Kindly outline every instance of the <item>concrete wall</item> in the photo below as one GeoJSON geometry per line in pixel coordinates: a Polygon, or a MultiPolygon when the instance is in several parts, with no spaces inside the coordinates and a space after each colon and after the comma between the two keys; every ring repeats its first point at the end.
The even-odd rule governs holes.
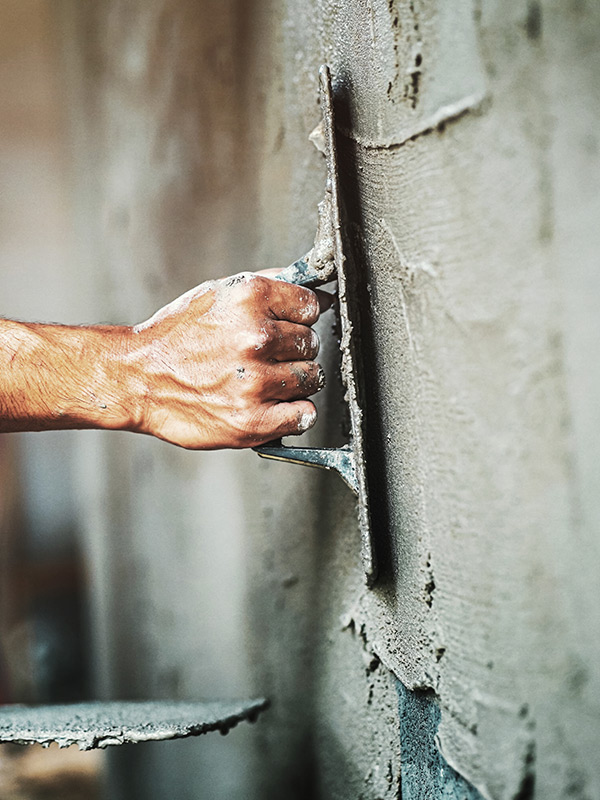
{"type": "MultiPolygon", "coordinates": [[[[590,0],[374,0],[283,2],[228,0],[106,0],[102,3],[66,0],[60,4],[74,125],[73,164],[79,193],[80,257],[96,290],[92,311],[98,319],[135,323],[188,286],[215,275],[291,262],[310,247],[324,181],[324,161],[306,140],[319,118],[317,68],[328,61],[336,82],[344,188],[361,267],[369,286],[372,329],[364,341],[370,367],[370,454],[378,476],[373,499],[383,577],[372,592],[363,586],[353,500],[337,477],[259,462],[252,453],[194,454],[130,435],[85,435],[80,439],[80,516],[87,528],[94,585],[98,679],[105,695],[186,697],[266,693],[274,706],[255,729],[240,729],[224,741],[182,742],[121,752],[114,777],[126,797],[237,798],[458,797],[457,780],[489,799],[600,797],[598,503],[600,377],[597,357],[599,165],[600,6],[590,0]],[[435,737],[439,760],[415,770],[410,721],[414,717],[429,748],[435,737]],[[432,784],[424,773],[442,763],[432,784]]],[[[336,441],[343,411],[332,379],[312,441],[336,441]]],[[[327,317],[320,326],[331,375],[335,367],[335,337],[327,317]]]]}

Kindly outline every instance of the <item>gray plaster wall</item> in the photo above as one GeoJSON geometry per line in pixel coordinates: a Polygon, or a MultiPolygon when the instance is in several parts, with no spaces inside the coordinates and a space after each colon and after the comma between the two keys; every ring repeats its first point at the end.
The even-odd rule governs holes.
{"type": "MultiPolygon", "coordinates": [[[[373,324],[364,341],[369,365],[370,454],[378,474],[373,500],[382,576],[373,592],[363,586],[353,499],[336,477],[260,462],[250,453],[195,454],[129,435],[82,434],[78,464],[80,512],[89,545],[99,685],[104,696],[188,698],[262,694],[271,697],[274,706],[255,728],[233,732],[230,739],[148,746],[119,754],[113,796],[160,798],[393,798],[422,796],[401,764],[407,712],[399,713],[396,678],[440,709],[431,719],[441,762],[485,798],[600,798],[600,658],[598,554],[599,499],[598,220],[600,201],[600,6],[592,0],[369,0],[286,2],[227,0],[63,0],[59,5],[74,134],[72,154],[82,262],[96,289],[90,311],[99,319],[135,323],[189,286],[220,274],[289,263],[310,247],[324,183],[324,162],[306,138],[319,119],[317,68],[329,62],[337,92],[340,155],[348,212],[373,324]]],[[[320,328],[331,379],[311,441],[339,442],[343,408],[335,382],[335,335],[326,316],[320,328]]]]}

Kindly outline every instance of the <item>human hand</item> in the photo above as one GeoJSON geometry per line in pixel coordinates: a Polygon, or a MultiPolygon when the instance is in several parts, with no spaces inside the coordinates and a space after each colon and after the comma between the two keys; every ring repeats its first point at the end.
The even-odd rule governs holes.
{"type": "Polygon", "coordinates": [[[308,398],[325,386],[323,369],[315,361],[319,348],[318,336],[311,327],[331,302],[329,295],[252,273],[241,273],[232,277],[201,284],[163,308],[147,321],[134,327],[129,335],[126,360],[136,376],[135,382],[142,400],[133,429],[190,449],[240,448],[254,446],[282,436],[303,433],[316,422],[316,408],[308,398]]]}

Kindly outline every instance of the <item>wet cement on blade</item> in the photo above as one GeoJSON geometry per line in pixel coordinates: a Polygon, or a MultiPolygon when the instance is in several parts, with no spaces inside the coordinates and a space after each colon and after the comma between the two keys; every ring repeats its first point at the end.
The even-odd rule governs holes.
{"type": "Polygon", "coordinates": [[[56,741],[61,748],[77,744],[82,751],[129,743],[166,740],[198,735],[219,730],[223,735],[240,722],[245,720],[253,722],[268,706],[268,700],[259,699],[247,701],[211,702],[159,701],[133,702],[94,702],[66,705],[32,707],[28,706],[7,706],[0,708],[0,743],[31,744],[38,743],[46,746],[56,741]]]}

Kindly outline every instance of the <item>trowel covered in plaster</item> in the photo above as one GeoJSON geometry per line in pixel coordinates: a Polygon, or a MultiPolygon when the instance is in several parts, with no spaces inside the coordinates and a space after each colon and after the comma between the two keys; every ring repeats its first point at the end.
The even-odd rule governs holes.
{"type": "Polygon", "coordinates": [[[357,299],[349,296],[348,265],[344,252],[342,229],[342,215],[335,133],[332,86],[329,68],[323,65],[319,72],[322,120],[310,138],[325,155],[327,166],[327,182],[324,200],[319,204],[319,218],[314,247],[308,254],[282,271],[276,279],[314,288],[337,278],[341,329],[341,370],[348,404],[351,430],[349,443],[339,448],[313,448],[285,446],[279,440],[255,448],[260,456],[293,463],[337,471],[358,499],[358,512],[361,535],[361,556],[367,584],[371,586],[376,577],[376,565],[373,547],[365,454],[364,416],[361,405],[362,394],[358,383],[362,374],[357,337],[357,299]]]}
{"type": "Polygon", "coordinates": [[[82,751],[124,744],[157,741],[195,736],[217,730],[224,734],[244,720],[252,722],[269,706],[265,699],[222,702],[153,701],[141,702],[93,702],[64,705],[29,706],[15,705],[0,706],[0,743],[41,744],[46,747],[55,742],[62,748],[77,744],[82,751]]]}

